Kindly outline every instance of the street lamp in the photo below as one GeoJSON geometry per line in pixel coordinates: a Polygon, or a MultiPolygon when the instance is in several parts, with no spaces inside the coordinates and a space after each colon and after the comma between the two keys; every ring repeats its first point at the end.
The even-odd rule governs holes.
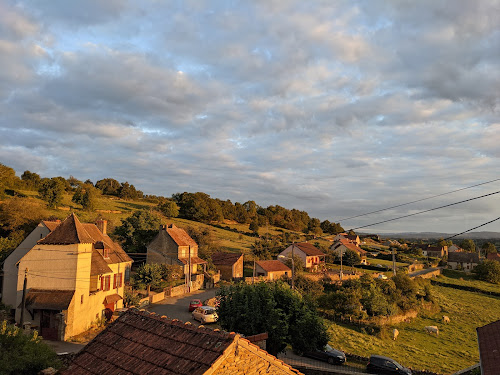
{"type": "Polygon", "coordinates": [[[294,268],[295,270],[294,263],[293,253],[291,257],[290,257],[283,255],[278,255],[278,258],[281,259],[291,259],[292,263],[292,268],[291,283],[291,287],[293,291],[294,289],[294,275],[295,273],[294,268]]]}

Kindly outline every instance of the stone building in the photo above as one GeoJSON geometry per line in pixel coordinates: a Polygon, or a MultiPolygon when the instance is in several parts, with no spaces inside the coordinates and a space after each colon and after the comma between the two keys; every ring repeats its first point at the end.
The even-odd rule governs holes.
{"type": "Polygon", "coordinates": [[[236,253],[219,252],[212,254],[211,259],[216,269],[220,271],[221,279],[230,281],[235,279],[239,279],[243,278],[243,253],[236,253]]]}
{"type": "Polygon", "coordinates": [[[277,374],[288,375],[301,373],[239,335],[185,323],[147,312],[132,309],[122,315],[79,352],[66,370],[62,371],[62,375],[119,374],[135,374],[222,375],[230,374],[237,375],[277,374]]]}

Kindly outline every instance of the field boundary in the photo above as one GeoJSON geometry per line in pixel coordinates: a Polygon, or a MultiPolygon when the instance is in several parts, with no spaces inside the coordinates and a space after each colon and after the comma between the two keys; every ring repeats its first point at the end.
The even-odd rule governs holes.
{"type": "Polygon", "coordinates": [[[471,286],[459,285],[455,284],[445,283],[435,280],[430,280],[433,285],[457,289],[467,291],[479,293],[493,296],[500,297],[500,292],[489,291],[483,290],[483,289],[471,286]]]}

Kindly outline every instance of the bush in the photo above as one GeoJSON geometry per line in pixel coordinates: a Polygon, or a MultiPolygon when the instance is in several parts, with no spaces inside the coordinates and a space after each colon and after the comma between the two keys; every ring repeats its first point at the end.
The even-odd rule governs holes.
{"type": "Polygon", "coordinates": [[[56,353],[46,344],[41,339],[36,332],[30,335],[25,334],[22,330],[4,321],[0,323],[0,374],[8,375],[21,374],[36,374],[40,371],[48,367],[59,368],[61,365],[57,358],[56,353]]]}

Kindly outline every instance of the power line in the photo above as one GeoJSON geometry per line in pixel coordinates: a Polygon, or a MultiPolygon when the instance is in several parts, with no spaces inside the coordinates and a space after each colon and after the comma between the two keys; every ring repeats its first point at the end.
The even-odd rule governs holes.
{"type": "Polygon", "coordinates": [[[500,220],[500,217],[494,219],[480,225],[462,232],[451,236],[444,239],[444,240],[448,240],[466,233],[484,226],[494,222],[498,220],[500,220]]]}
{"type": "Polygon", "coordinates": [[[350,230],[355,230],[372,226],[401,219],[429,212],[459,204],[478,199],[486,197],[500,193],[500,190],[495,192],[476,197],[457,202],[438,207],[426,210],[421,211],[411,214],[405,215],[398,217],[381,221],[375,223],[353,228],[350,230]]]}
{"type": "Polygon", "coordinates": [[[500,181],[500,178],[492,180],[486,182],[480,183],[466,187],[440,194],[434,195],[429,197],[416,200],[396,205],[390,207],[377,210],[366,213],[353,216],[345,218],[338,219],[338,222],[346,221],[351,219],[368,215],[375,213],[381,212],[411,204],[427,200],[446,195],[461,191],[475,187],[487,184],[498,181],[500,181]]]}

